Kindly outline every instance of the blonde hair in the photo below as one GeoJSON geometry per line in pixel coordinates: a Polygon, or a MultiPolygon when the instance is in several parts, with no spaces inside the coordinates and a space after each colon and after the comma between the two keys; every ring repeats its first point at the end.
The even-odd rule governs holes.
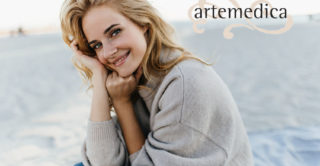
{"type": "MultiPolygon", "coordinates": [[[[147,47],[146,52],[142,60],[141,64],[143,68],[143,74],[147,81],[150,79],[150,75],[155,76],[159,76],[167,74],[176,64],[186,59],[196,59],[203,63],[208,64],[198,58],[193,56],[183,48],[179,46],[173,41],[172,36],[174,29],[161,18],[156,11],[147,0],[65,0],[62,7],[60,15],[62,34],[63,39],[68,46],[75,39],[78,43],[79,49],[87,55],[94,56],[95,52],[89,47],[86,38],[82,29],[82,20],[87,11],[92,7],[103,5],[110,5],[116,9],[120,13],[139,26],[148,28],[147,32],[147,47]],[[161,63],[160,58],[160,53],[163,48],[168,48],[172,50],[178,50],[182,52],[181,56],[168,62],[161,63]]],[[[74,63],[75,67],[80,71],[85,81],[90,81],[92,76],[92,72],[84,66],[78,65],[74,63]]],[[[90,84],[89,90],[92,86],[90,84]]]]}

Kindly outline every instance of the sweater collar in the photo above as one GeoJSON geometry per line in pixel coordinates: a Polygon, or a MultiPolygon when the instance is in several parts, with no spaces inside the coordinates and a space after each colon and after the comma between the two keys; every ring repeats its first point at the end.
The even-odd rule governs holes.
{"type": "MultiPolygon", "coordinates": [[[[140,95],[145,101],[148,100],[152,99],[155,94],[155,92],[158,88],[164,77],[165,76],[157,77],[150,75],[150,80],[147,81],[145,85],[147,88],[151,88],[149,89],[140,89],[139,92],[140,95]]],[[[161,52],[160,53],[160,62],[163,63],[164,63],[179,57],[181,54],[182,53],[178,50],[174,50],[167,48],[162,48],[161,52]]]]}

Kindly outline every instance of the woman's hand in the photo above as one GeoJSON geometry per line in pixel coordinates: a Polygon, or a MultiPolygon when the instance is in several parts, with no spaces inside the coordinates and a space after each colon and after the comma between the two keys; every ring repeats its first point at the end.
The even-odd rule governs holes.
{"type": "Polygon", "coordinates": [[[107,79],[107,70],[105,69],[103,64],[99,62],[97,58],[91,57],[85,55],[78,49],[76,41],[73,41],[70,46],[75,54],[74,57],[73,57],[75,61],[80,63],[90,70],[92,70],[91,71],[93,75],[92,77],[93,91],[91,109],[90,116],[90,120],[94,122],[100,122],[104,121],[109,120],[111,119],[110,108],[109,98],[105,84],[105,83],[107,79]]]}
{"type": "Polygon", "coordinates": [[[129,102],[130,102],[130,98],[132,93],[136,88],[142,75],[142,67],[139,67],[135,75],[131,75],[125,78],[121,77],[115,72],[112,72],[114,73],[108,75],[106,83],[106,85],[108,92],[109,96],[110,96],[114,107],[118,107],[116,106],[122,104],[129,102]]]}
{"type": "Polygon", "coordinates": [[[136,74],[133,74],[125,78],[121,77],[115,72],[109,75],[106,82],[106,86],[112,101],[117,117],[119,123],[124,137],[129,154],[132,154],[136,152],[141,149],[144,144],[146,138],[144,136],[138,121],[136,117],[134,109],[133,104],[130,99],[133,91],[135,90],[142,75],[142,68],[140,67],[136,70],[136,74]]]}
{"type": "Polygon", "coordinates": [[[73,58],[75,58],[75,60],[79,62],[90,70],[95,76],[95,73],[100,73],[98,74],[104,73],[102,74],[107,74],[107,72],[103,64],[99,62],[99,60],[97,58],[88,56],[83,54],[78,48],[77,43],[75,40],[70,45],[72,49],[75,54],[73,58]]]}

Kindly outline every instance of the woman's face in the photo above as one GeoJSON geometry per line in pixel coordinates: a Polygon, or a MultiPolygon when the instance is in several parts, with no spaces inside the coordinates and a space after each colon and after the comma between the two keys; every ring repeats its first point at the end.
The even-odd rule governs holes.
{"type": "Polygon", "coordinates": [[[82,25],[84,33],[88,41],[90,47],[95,50],[98,60],[107,67],[118,73],[122,77],[126,77],[131,75],[140,65],[147,48],[146,39],[144,35],[147,29],[139,27],[127,18],[115,10],[105,5],[101,5],[103,6],[94,7],[89,10],[86,14],[83,19],[82,25]]]}

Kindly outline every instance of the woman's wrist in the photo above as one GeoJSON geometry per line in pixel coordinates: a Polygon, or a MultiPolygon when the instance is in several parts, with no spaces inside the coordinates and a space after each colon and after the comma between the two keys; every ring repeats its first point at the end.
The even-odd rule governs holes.
{"type": "Polygon", "coordinates": [[[109,120],[111,119],[110,108],[109,97],[106,90],[102,90],[98,88],[94,88],[93,93],[92,103],[91,107],[90,120],[94,122],[99,122],[109,120]]]}
{"type": "Polygon", "coordinates": [[[121,108],[126,108],[128,106],[132,106],[132,102],[131,102],[130,98],[126,99],[120,99],[112,100],[112,103],[114,107],[116,110],[116,111],[119,110],[124,110],[121,108]]]}
{"type": "Polygon", "coordinates": [[[92,80],[92,84],[95,85],[101,85],[105,86],[105,84],[107,77],[107,73],[106,71],[96,70],[98,71],[93,72],[92,80]]]}
{"type": "Polygon", "coordinates": [[[91,109],[90,120],[96,122],[104,121],[112,119],[111,118],[110,111],[109,94],[108,96],[106,85],[105,87],[106,79],[107,77],[106,72],[100,71],[96,71],[98,72],[94,72],[92,77],[93,91],[92,107],[91,109]]]}

